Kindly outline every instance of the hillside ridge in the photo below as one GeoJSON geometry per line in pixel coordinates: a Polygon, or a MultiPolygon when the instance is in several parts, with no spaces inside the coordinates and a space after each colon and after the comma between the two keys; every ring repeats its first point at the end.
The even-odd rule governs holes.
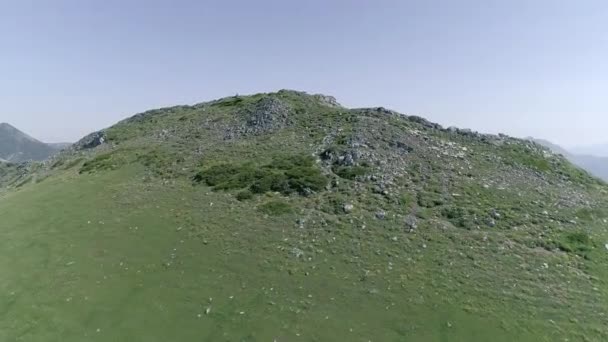
{"type": "Polygon", "coordinates": [[[446,128],[418,116],[408,116],[381,107],[348,109],[329,96],[284,90],[273,93],[233,96],[203,103],[149,110],[92,134],[44,162],[0,164],[0,215],[3,219],[0,265],[7,293],[15,292],[15,299],[0,306],[0,341],[17,339],[79,341],[84,336],[110,341],[130,337],[155,341],[173,340],[280,341],[343,340],[346,335],[360,341],[505,341],[606,340],[608,296],[608,185],[537,143],[502,135],[481,134],[467,129],[446,128]]]}

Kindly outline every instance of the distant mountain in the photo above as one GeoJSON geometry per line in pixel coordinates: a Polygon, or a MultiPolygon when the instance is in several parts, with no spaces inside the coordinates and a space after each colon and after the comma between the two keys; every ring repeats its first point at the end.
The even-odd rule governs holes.
{"type": "Polygon", "coordinates": [[[46,159],[60,150],[59,146],[53,146],[44,143],[33,138],[7,123],[0,123],[0,160],[11,162],[19,162],[31,160],[38,161],[46,159]]]}
{"type": "Polygon", "coordinates": [[[571,153],[564,148],[547,140],[529,137],[527,139],[535,142],[545,147],[550,149],[553,153],[560,154],[566,157],[568,157],[572,155],[571,153]]]}
{"type": "Polygon", "coordinates": [[[582,146],[573,147],[569,150],[573,153],[581,155],[589,155],[601,157],[608,157],[608,144],[596,144],[598,145],[594,145],[582,146]]]}
{"type": "Polygon", "coordinates": [[[560,146],[543,139],[527,138],[549,148],[553,153],[560,154],[567,158],[569,161],[587,171],[591,174],[608,182],[608,157],[595,155],[573,153],[560,146]]]}

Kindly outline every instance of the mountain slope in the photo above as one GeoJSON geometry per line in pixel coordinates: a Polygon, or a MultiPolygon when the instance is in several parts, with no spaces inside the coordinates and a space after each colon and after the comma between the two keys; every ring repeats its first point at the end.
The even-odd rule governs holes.
{"type": "Polygon", "coordinates": [[[56,149],[29,136],[10,125],[6,123],[0,123],[0,159],[9,162],[19,162],[31,160],[35,160],[39,161],[47,158],[58,151],[56,149]]]}
{"type": "Polygon", "coordinates": [[[0,183],[7,189],[0,199],[3,238],[0,242],[0,287],[5,295],[0,304],[0,340],[120,341],[344,341],[506,341],[607,340],[608,250],[606,185],[533,142],[439,126],[416,116],[407,116],[381,108],[346,109],[329,97],[290,91],[283,91],[148,111],[88,136],[46,164],[34,164],[27,170],[6,169],[0,183]]]}

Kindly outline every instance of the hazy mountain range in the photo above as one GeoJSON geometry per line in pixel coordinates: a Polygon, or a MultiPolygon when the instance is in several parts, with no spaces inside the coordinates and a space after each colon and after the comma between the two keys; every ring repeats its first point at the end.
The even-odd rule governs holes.
{"type": "Polygon", "coordinates": [[[11,125],[7,123],[0,123],[0,160],[11,162],[19,162],[32,160],[39,161],[46,159],[69,145],[68,143],[50,144],[44,143],[24,133],[11,125]]]}
{"type": "Polygon", "coordinates": [[[528,138],[548,148],[555,153],[560,154],[567,158],[572,163],[584,169],[593,175],[602,179],[608,182],[608,155],[608,146],[599,145],[587,147],[581,147],[570,150],[546,140],[532,138],[528,138]],[[603,154],[602,151],[606,151],[603,154]]]}
{"type": "Polygon", "coordinates": [[[608,144],[596,144],[598,145],[578,146],[567,149],[573,153],[580,155],[589,155],[603,157],[608,157],[608,144]]]}

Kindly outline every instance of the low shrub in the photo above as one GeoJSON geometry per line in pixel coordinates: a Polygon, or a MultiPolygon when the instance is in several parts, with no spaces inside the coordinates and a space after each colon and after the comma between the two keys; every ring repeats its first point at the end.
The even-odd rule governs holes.
{"type": "Polygon", "coordinates": [[[249,190],[244,190],[236,194],[236,196],[237,200],[242,201],[248,200],[252,198],[253,198],[254,194],[249,190]]]}
{"type": "Polygon", "coordinates": [[[571,232],[564,234],[558,243],[559,249],[565,252],[574,253],[578,254],[583,255],[591,250],[592,245],[591,240],[587,232],[583,231],[578,231],[574,232],[571,232]]]}
{"type": "Polygon", "coordinates": [[[346,179],[353,180],[360,176],[364,176],[365,174],[369,172],[369,168],[364,166],[337,166],[332,170],[340,177],[346,179]]]}
{"type": "Polygon", "coordinates": [[[273,216],[278,216],[293,213],[293,208],[287,203],[278,200],[275,200],[264,203],[257,208],[261,212],[273,216]]]}
{"type": "Polygon", "coordinates": [[[286,157],[275,157],[271,163],[261,166],[250,163],[239,165],[225,163],[212,166],[201,171],[194,176],[194,181],[198,183],[204,183],[216,190],[247,189],[254,194],[261,194],[272,191],[279,192],[286,195],[297,193],[301,195],[307,195],[311,192],[323,190],[329,181],[315,165],[313,158],[305,156],[288,156],[286,157]]]}

